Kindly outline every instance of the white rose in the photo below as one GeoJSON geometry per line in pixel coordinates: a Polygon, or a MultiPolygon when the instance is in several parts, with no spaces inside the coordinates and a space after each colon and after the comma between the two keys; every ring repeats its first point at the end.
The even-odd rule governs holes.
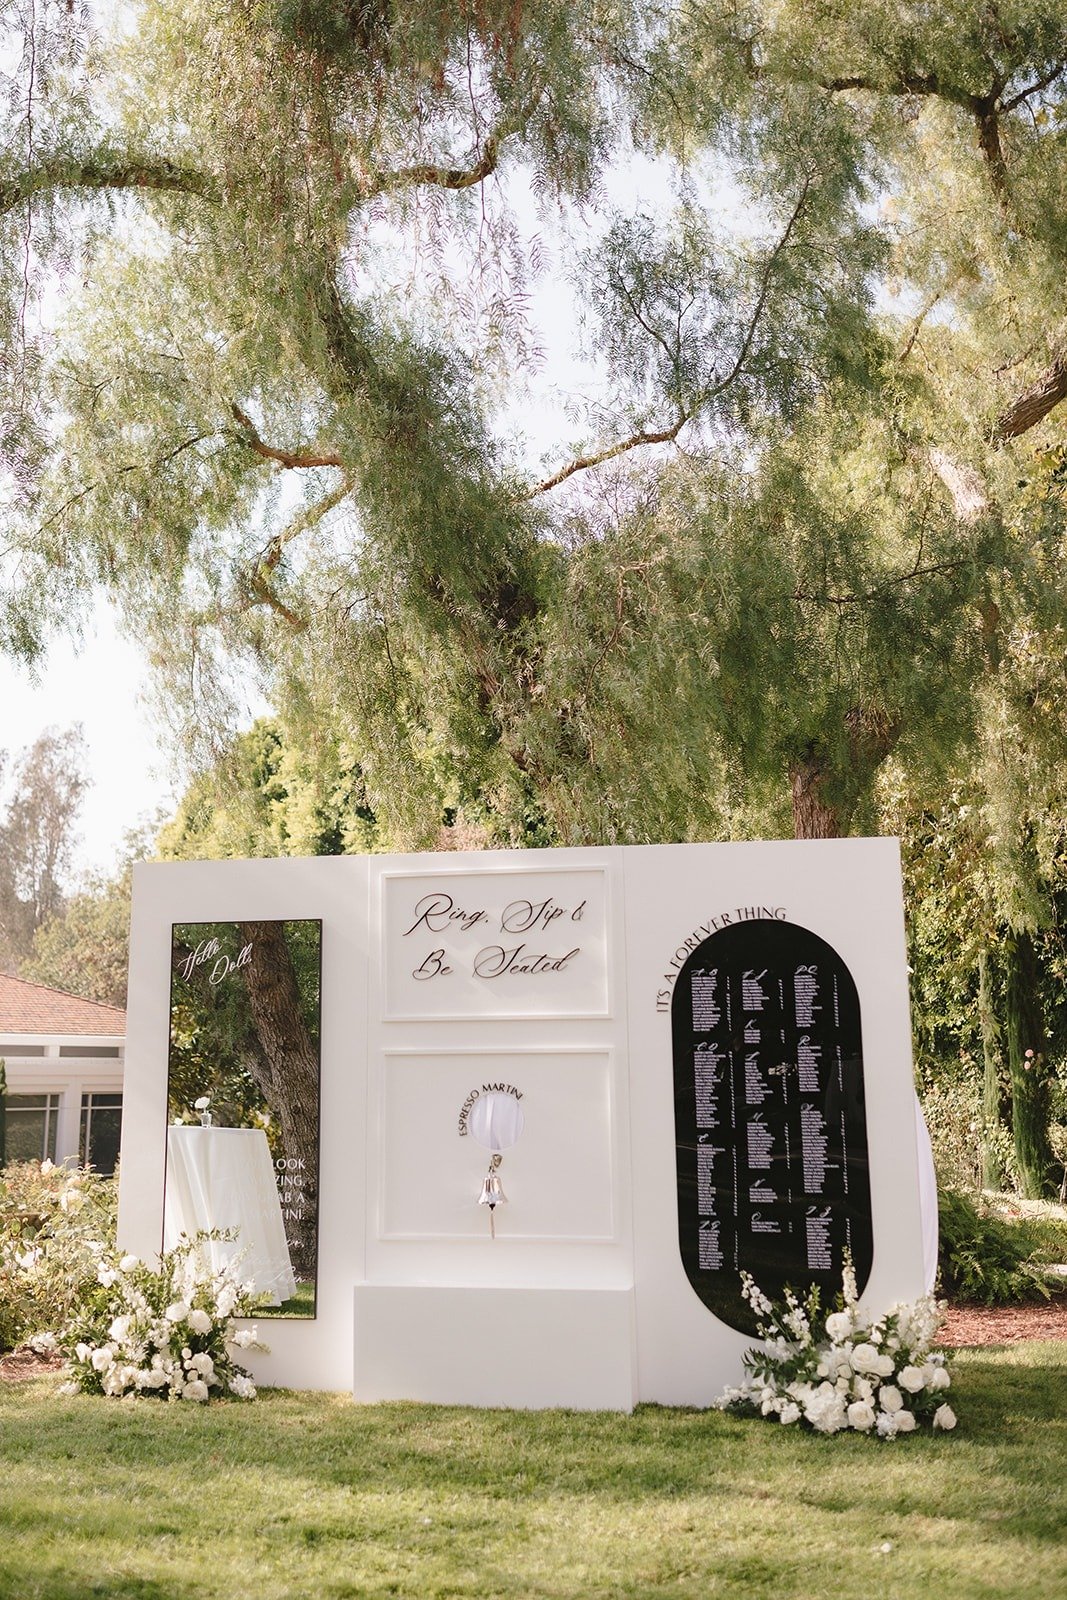
{"type": "Polygon", "coordinates": [[[875,1347],[869,1343],[863,1342],[855,1346],[851,1354],[851,1366],[856,1373],[877,1372],[879,1363],[881,1359],[875,1347]]]}
{"type": "Polygon", "coordinates": [[[923,1371],[912,1365],[903,1367],[898,1375],[898,1385],[910,1394],[915,1394],[922,1390],[925,1385],[923,1371]]]}
{"type": "Polygon", "coordinates": [[[782,1406],[779,1414],[780,1422],[787,1425],[792,1424],[798,1421],[801,1414],[799,1406],[793,1402],[788,1402],[782,1406]]]}
{"type": "Polygon", "coordinates": [[[858,1431],[867,1431],[874,1425],[875,1419],[874,1407],[866,1400],[858,1400],[848,1406],[847,1411],[848,1425],[858,1431]]]}
{"type": "Polygon", "coordinates": [[[181,1390],[181,1398],[202,1403],[207,1401],[209,1397],[209,1392],[205,1383],[200,1379],[194,1379],[184,1384],[181,1390]]]}
{"type": "Polygon", "coordinates": [[[204,1334],[210,1331],[212,1327],[212,1319],[206,1311],[196,1308],[188,1312],[188,1323],[194,1332],[204,1334]]]}
{"type": "Polygon", "coordinates": [[[915,1430],[917,1426],[916,1418],[912,1412],[906,1409],[900,1409],[895,1414],[896,1432],[901,1433],[907,1433],[915,1430]]]}
{"type": "Polygon", "coordinates": [[[109,1338],[122,1342],[127,1338],[131,1319],[127,1316],[118,1316],[112,1322],[109,1329],[109,1338]]]}
{"type": "Polygon", "coordinates": [[[806,1418],[817,1432],[833,1433],[845,1427],[847,1422],[846,1408],[842,1397],[831,1388],[827,1390],[821,1388],[812,1397],[805,1409],[806,1418]]]}
{"type": "Polygon", "coordinates": [[[84,1362],[89,1359],[92,1352],[92,1347],[83,1342],[79,1342],[75,1348],[75,1356],[78,1361],[84,1362]]]}
{"type": "Polygon", "coordinates": [[[169,1305],[166,1309],[164,1314],[166,1319],[172,1323],[180,1322],[189,1316],[190,1308],[185,1301],[179,1300],[169,1305]]]}
{"type": "Polygon", "coordinates": [[[933,1425],[935,1429],[951,1430],[957,1425],[957,1418],[949,1405],[943,1403],[933,1415],[933,1425]]]}
{"type": "Polygon", "coordinates": [[[883,1410],[890,1413],[895,1413],[903,1407],[903,1398],[899,1390],[893,1385],[883,1385],[879,1392],[879,1400],[883,1410]]]}
{"type": "Polygon", "coordinates": [[[140,1263],[139,1257],[133,1254],[126,1254],[121,1259],[119,1264],[120,1268],[123,1272],[129,1272],[135,1269],[140,1263]]]}
{"type": "Polygon", "coordinates": [[[825,1326],[829,1338],[836,1344],[848,1339],[853,1331],[853,1320],[850,1312],[846,1311],[834,1313],[827,1317],[825,1326]]]}
{"type": "Polygon", "coordinates": [[[206,1352],[201,1352],[192,1357],[189,1365],[194,1368],[205,1378],[210,1377],[214,1372],[214,1365],[212,1357],[206,1352]]]}
{"type": "Polygon", "coordinates": [[[894,1363],[892,1357],[885,1355],[878,1355],[875,1365],[874,1370],[879,1377],[883,1379],[892,1376],[894,1372],[894,1363]]]}
{"type": "Polygon", "coordinates": [[[200,1096],[194,1102],[194,1109],[198,1111],[203,1111],[209,1108],[211,1102],[209,1096],[200,1096]]]}
{"type": "Polygon", "coordinates": [[[113,1364],[114,1352],[111,1346],[106,1344],[92,1351],[91,1358],[92,1368],[98,1372],[102,1372],[113,1364]]]}
{"type": "Polygon", "coordinates": [[[928,1381],[929,1388],[934,1391],[944,1390],[951,1386],[951,1376],[943,1366],[934,1366],[928,1381]]]}

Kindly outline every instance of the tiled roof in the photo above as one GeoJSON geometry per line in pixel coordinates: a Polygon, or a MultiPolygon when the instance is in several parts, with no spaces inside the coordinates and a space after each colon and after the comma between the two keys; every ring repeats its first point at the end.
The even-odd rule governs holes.
{"type": "Polygon", "coordinates": [[[90,1036],[124,1036],[126,1027],[126,1012],[120,1008],[92,1001],[5,974],[0,974],[0,1034],[60,1034],[90,1036]]]}

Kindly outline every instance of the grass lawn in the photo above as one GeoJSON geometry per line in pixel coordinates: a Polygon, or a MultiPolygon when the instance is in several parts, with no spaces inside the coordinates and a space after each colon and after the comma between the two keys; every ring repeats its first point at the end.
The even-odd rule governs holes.
{"type": "Polygon", "coordinates": [[[731,1597],[817,1600],[987,1597],[1050,1600],[1067,1592],[1067,1345],[1048,1343],[961,1352],[951,1399],[962,1419],[955,1434],[880,1442],[854,1437],[820,1438],[759,1421],[644,1406],[635,1415],[492,1412],[407,1405],[356,1408],[346,1397],[268,1392],[256,1404],[199,1407],[57,1396],[57,1379],[0,1386],[0,1595],[3,1600],[68,1600],[102,1594],[117,1600],[374,1596],[437,1597],[731,1597]]]}

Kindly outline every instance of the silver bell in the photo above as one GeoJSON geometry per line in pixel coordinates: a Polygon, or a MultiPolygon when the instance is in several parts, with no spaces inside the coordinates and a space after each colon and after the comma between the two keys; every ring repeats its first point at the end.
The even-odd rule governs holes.
{"type": "Polygon", "coordinates": [[[495,1238],[495,1219],[494,1215],[496,1206],[507,1203],[507,1197],[503,1190],[497,1170],[501,1163],[501,1156],[497,1153],[493,1157],[489,1170],[483,1182],[477,1204],[489,1207],[490,1229],[491,1237],[495,1238]]]}

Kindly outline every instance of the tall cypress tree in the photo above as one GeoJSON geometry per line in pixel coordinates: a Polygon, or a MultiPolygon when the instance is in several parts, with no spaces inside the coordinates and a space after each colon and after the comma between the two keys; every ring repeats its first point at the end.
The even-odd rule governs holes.
{"type": "Polygon", "coordinates": [[[1012,1089],[1012,1125],[1019,1186],[1024,1195],[1037,1198],[1045,1196],[1051,1191],[1054,1162],[1048,1134],[1050,1084],[1046,1034],[1040,995],[1040,971],[1033,935],[1024,928],[1005,940],[1005,1030],[1012,1089]]]}

